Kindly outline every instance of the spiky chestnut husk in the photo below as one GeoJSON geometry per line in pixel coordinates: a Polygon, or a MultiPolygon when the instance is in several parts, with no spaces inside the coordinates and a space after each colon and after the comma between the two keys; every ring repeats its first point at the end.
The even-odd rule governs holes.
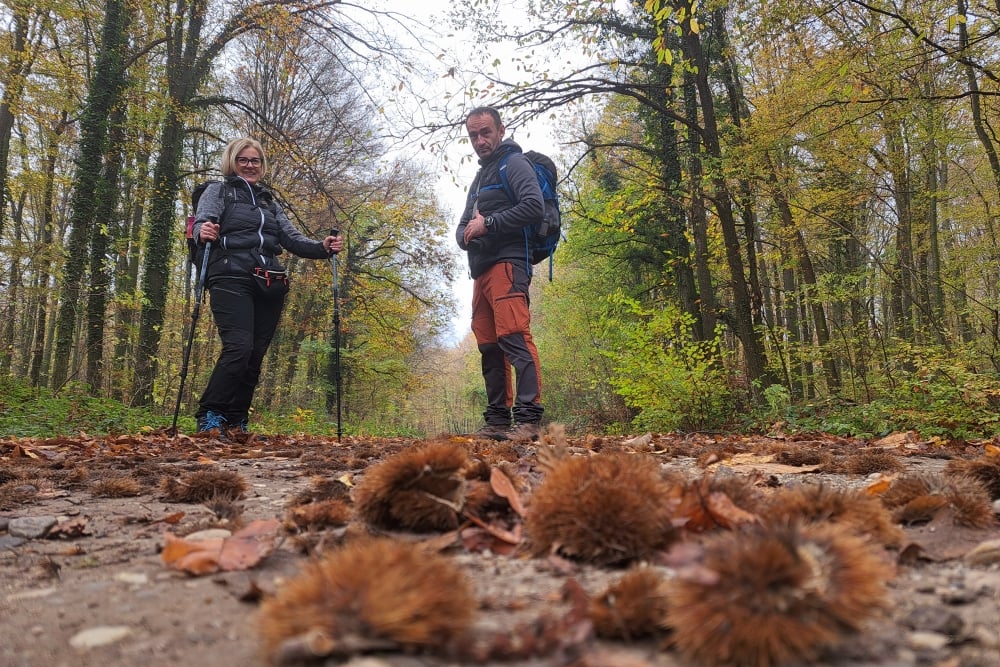
{"type": "Polygon", "coordinates": [[[804,484],[777,490],[769,496],[760,514],[768,522],[779,525],[797,521],[803,523],[833,523],[849,527],[856,533],[888,546],[897,546],[903,541],[904,533],[880,500],[859,489],[842,490],[821,484],[804,484]]]}
{"type": "Polygon", "coordinates": [[[955,525],[973,528],[989,528],[997,524],[992,508],[990,497],[982,483],[970,476],[917,474],[898,478],[882,496],[882,502],[892,511],[896,520],[905,523],[920,523],[933,520],[941,511],[949,510],[952,514],[952,521],[955,525]]]}
{"type": "Polygon", "coordinates": [[[319,638],[319,642],[309,639],[309,645],[318,645],[320,655],[343,655],[372,648],[415,649],[442,648],[470,628],[477,605],[470,584],[457,565],[445,557],[410,544],[386,538],[369,538],[353,542],[307,565],[302,573],[291,579],[272,597],[262,601],[257,623],[266,655],[277,662],[304,638],[319,638]]]}
{"type": "Polygon", "coordinates": [[[777,451],[774,455],[774,462],[799,467],[803,466],[816,465],[824,466],[829,464],[832,460],[833,456],[830,452],[810,447],[801,447],[795,446],[777,451]]]}
{"type": "Polygon", "coordinates": [[[638,567],[630,570],[598,596],[590,600],[588,612],[597,635],[604,638],[629,640],[649,636],[666,630],[667,601],[664,577],[654,569],[647,567],[638,567]]]}
{"type": "Polygon", "coordinates": [[[898,455],[885,451],[863,451],[847,456],[844,460],[842,465],[846,473],[860,475],[867,475],[878,472],[896,472],[904,468],[898,455]]]}
{"type": "Polygon", "coordinates": [[[753,525],[743,530],[716,534],[707,541],[704,560],[697,576],[680,576],[668,589],[667,623],[674,632],[674,643],[687,658],[706,666],[767,667],[789,661],[811,662],[822,648],[833,645],[857,630],[875,611],[887,606],[886,582],[894,571],[880,548],[840,525],[768,526],[753,525]]]}
{"type": "Polygon", "coordinates": [[[94,481],[89,488],[90,492],[94,497],[117,498],[130,497],[140,495],[146,491],[145,487],[137,480],[130,477],[120,476],[107,476],[94,481]]]}
{"type": "Polygon", "coordinates": [[[301,530],[322,529],[328,527],[339,527],[347,524],[351,517],[352,511],[351,507],[344,499],[325,499],[292,507],[288,511],[285,518],[285,527],[290,530],[301,530]]]}
{"type": "Polygon", "coordinates": [[[982,457],[972,460],[955,459],[949,462],[946,468],[946,473],[950,476],[960,476],[971,477],[979,481],[986,489],[992,500],[1000,499],[1000,457],[982,457]]]}
{"type": "Polygon", "coordinates": [[[223,470],[203,470],[185,474],[178,479],[167,477],[162,480],[160,486],[161,499],[166,502],[175,502],[198,503],[217,498],[237,499],[243,497],[248,487],[247,483],[243,477],[237,473],[223,470]]]}
{"type": "Polygon", "coordinates": [[[599,565],[623,564],[648,557],[669,544],[677,536],[672,524],[674,503],[667,498],[672,485],[661,476],[657,462],[649,457],[619,453],[609,453],[585,457],[569,457],[556,460],[532,495],[525,517],[525,529],[532,553],[538,557],[555,551],[567,557],[599,565]]]}
{"type": "Polygon", "coordinates": [[[447,442],[432,442],[413,449],[402,451],[369,468],[355,490],[355,509],[358,516],[373,527],[390,530],[409,530],[419,532],[455,529],[458,524],[458,511],[464,503],[466,481],[464,470],[470,461],[466,451],[459,445],[447,442]]]}
{"type": "Polygon", "coordinates": [[[350,487],[339,479],[333,479],[320,475],[315,475],[311,480],[310,487],[296,494],[291,500],[289,506],[295,506],[327,500],[337,500],[350,501],[350,487]]]}

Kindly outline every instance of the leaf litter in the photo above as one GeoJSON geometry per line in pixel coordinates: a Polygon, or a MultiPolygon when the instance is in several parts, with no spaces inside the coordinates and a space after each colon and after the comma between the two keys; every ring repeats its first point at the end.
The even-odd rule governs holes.
{"type": "Polygon", "coordinates": [[[928,441],[911,432],[869,442],[821,435],[646,434],[638,437],[570,436],[552,427],[537,444],[498,443],[446,436],[430,440],[284,437],[219,440],[152,431],[141,435],[0,440],[0,541],[17,518],[55,516],[56,528],[41,538],[9,543],[0,560],[0,612],[8,621],[0,632],[2,664],[166,664],[260,665],[318,660],[340,665],[370,653],[383,665],[765,665],[797,660],[813,664],[992,664],[1000,649],[994,622],[1000,607],[996,518],[997,444],[928,441]],[[424,589],[398,554],[423,554],[446,569],[459,598],[442,598],[440,585],[424,589]],[[942,638],[910,621],[914,607],[947,605],[961,620],[942,638]],[[787,592],[761,617],[758,588],[765,581],[782,581],[787,592]],[[720,638],[705,630],[715,617],[739,630],[720,638]],[[309,570],[343,584],[327,589],[306,580],[309,570]],[[294,627],[266,613],[276,608],[297,613],[294,627]],[[110,639],[88,644],[79,640],[89,631],[110,639]],[[744,589],[756,603],[733,605],[744,589]],[[347,585],[356,593],[339,599],[335,592],[347,585]],[[287,597],[297,586],[313,597],[287,597]],[[983,511],[983,493],[995,506],[983,511]]]}

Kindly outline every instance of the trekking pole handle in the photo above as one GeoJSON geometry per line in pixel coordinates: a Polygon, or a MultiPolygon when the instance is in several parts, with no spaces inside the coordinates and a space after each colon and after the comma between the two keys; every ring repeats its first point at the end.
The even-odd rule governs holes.
{"type": "MultiPolygon", "coordinates": [[[[332,227],[329,232],[329,235],[334,237],[338,237],[340,233],[339,229],[335,227],[332,227]]],[[[332,257],[335,257],[336,253],[332,252],[327,253],[332,257]]]]}

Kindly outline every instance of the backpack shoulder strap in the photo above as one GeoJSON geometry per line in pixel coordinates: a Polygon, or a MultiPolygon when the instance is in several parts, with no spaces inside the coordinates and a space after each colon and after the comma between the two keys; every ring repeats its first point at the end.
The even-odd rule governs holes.
{"type": "Polygon", "coordinates": [[[222,179],[220,186],[219,195],[222,205],[217,223],[221,226],[231,205],[235,203],[236,197],[235,187],[226,179],[222,179]]]}
{"type": "Polygon", "coordinates": [[[498,169],[501,180],[501,184],[509,200],[515,203],[518,201],[509,183],[508,175],[507,174],[508,162],[511,156],[515,154],[513,151],[508,151],[500,160],[498,169]]]}

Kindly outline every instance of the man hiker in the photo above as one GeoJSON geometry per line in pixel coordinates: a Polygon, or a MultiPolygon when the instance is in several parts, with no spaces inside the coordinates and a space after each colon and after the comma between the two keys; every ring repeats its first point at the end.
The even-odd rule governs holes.
{"type": "Polygon", "coordinates": [[[530,331],[529,292],[531,268],[527,254],[525,227],[541,220],[544,214],[544,201],[533,166],[512,139],[504,139],[505,129],[497,109],[479,106],[468,113],[465,125],[473,148],[479,159],[480,169],[470,188],[465,208],[456,231],[457,244],[467,252],[470,274],[473,279],[472,328],[480,352],[487,399],[483,425],[474,436],[501,440],[537,440],[542,415],[540,362],[530,331]],[[506,179],[514,198],[509,198],[502,184],[501,165],[506,169],[506,179]],[[516,376],[515,392],[511,387],[511,366],[516,376]]]}

